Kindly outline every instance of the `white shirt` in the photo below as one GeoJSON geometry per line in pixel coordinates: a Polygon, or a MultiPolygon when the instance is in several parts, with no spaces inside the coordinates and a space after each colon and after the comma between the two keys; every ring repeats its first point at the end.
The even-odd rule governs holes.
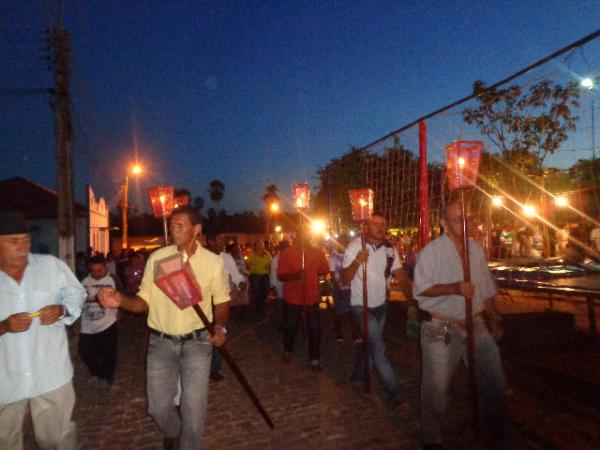
{"type": "MultiPolygon", "coordinates": [[[[417,295],[434,285],[453,283],[464,280],[463,273],[462,260],[453,242],[444,234],[427,245],[418,255],[415,268],[413,290],[414,297],[418,300],[420,308],[434,314],[438,314],[448,319],[465,320],[465,301],[463,296],[457,295],[448,295],[436,297],[429,297],[417,295]]],[[[484,309],[484,301],[496,295],[497,289],[487,264],[482,247],[476,241],[469,239],[469,251],[471,283],[475,285],[475,294],[473,300],[473,314],[476,315],[484,309]]]]}
{"type": "MultiPolygon", "coordinates": [[[[374,308],[380,306],[386,301],[391,276],[386,279],[385,272],[388,257],[393,258],[390,273],[402,267],[398,254],[394,247],[389,247],[383,244],[377,248],[371,244],[365,244],[369,254],[367,265],[367,274],[368,308],[374,308]]],[[[363,306],[363,297],[362,278],[363,270],[360,266],[351,282],[351,304],[354,306],[363,306]]],[[[343,269],[349,267],[357,256],[358,252],[362,249],[360,237],[350,242],[345,252],[342,264],[343,269]]]]}
{"type": "Polygon", "coordinates": [[[62,304],[67,308],[70,315],[50,325],[42,326],[39,317],[33,319],[30,327],[27,331],[18,333],[6,333],[0,337],[0,406],[24,399],[36,397],[58,388],[69,382],[73,375],[73,368],[69,355],[67,335],[65,326],[73,323],[80,315],[86,292],[74,275],[63,262],[50,255],[29,254],[28,262],[20,284],[0,270],[0,321],[13,314],[23,312],[33,313],[47,305],[62,304]]]}
{"type": "Polygon", "coordinates": [[[280,251],[272,258],[270,270],[270,283],[275,289],[277,298],[283,298],[283,284],[278,278],[277,273],[280,251]]]}
{"type": "Polygon", "coordinates": [[[226,274],[228,275],[231,282],[237,287],[238,287],[241,282],[245,281],[236,264],[234,258],[230,254],[222,251],[219,255],[223,261],[226,274]]]}
{"type": "Polygon", "coordinates": [[[104,331],[117,321],[117,308],[104,308],[98,301],[96,296],[101,287],[109,287],[116,288],[116,284],[114,279],[109,273],[107,275],[97,280],[88,275],[82,282],[83,287],[87,290],[87,296],[81,316],[81,333],[86,334],[95,334],[104,331]]]}
{"type": "Polygon", "coordinates": [[[341,280],[342,264],[343,263],[344,253],[341,253],[335,250],[333,250],[330,255],[328,263],[330,271],[334,274],[335,279],[341,290],[346,290],[350,289],[350,285],[343,284],[341,280]]]}

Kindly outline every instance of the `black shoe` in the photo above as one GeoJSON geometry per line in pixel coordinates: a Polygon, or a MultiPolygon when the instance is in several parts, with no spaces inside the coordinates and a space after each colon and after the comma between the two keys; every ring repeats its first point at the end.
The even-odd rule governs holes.
{"type": "Polygon", "coordinates": [[[219,382],[223,380],[224,378],[224,376],[222,374],[218,373],[217,374],[209,376],[210,380],[214,381],[215,382],[219,382]]]}
{"type": "Polygon", "coordinates": [[[165,450],[178,450],[179,448],[178,441],[178,437],[168,438],[170,437],[164,437],[163,443],[164,449],[165,450]]]}
{"type": "Polygon", "coordinates": [[[422,447],[423,450],[443,450],[443,446],[441,444],[437,443],[431,443],[427,444],[424,444],[422,447]]]}

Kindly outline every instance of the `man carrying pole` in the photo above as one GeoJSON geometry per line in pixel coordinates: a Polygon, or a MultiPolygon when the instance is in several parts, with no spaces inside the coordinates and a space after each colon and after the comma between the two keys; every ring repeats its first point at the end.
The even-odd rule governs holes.
{"type": "Polygon", "coordinates": [[[173,211],[170,223],[170,232],[173,245],[161,249],[150,255],[138,295],[134,297],[125,296],[110,288],[102,288],[97,295],[104,307],[118,307],[131,312],[149,312],[148,321],[150,336],[147,359],[147,389],[149,413],[164,434],[164,449],[196,450],[202,447],[202,438],[207,408],[208,384],[213,346],[224,345],[226,338],[225,324],[229,313],[229,284],[220,257],[203,248],[195,239],[201,230],[200,218],[197,212],[190,207],[184,206],[173,211]],[[212,307],[214,303],[214,327],[210,330],[194,309],[189,308],[181,310],[166,296],[154,282],[154,262],[179,252],[184,253],[201,289],[203,300],[198,307],[208,321],[213,321],[212,307]],[[180,377],[182,386],[179,414],[173,402],[180,377]]]}
{"type": "MultiPolygon", "coordinates": [[[[402,268],[398,254],[394,247],[386,240],[387,226],[385,218],[376,213],[365,220],[364,238],[365,242],[365,250],[363,250],[360,236],[349,243],[344,255],[342,277],[342,282],[351,284],[351,301],[352,309],[357,321],[363,329],[363,271],[361,267],[366,263],[366,269],[368,288],[367,310],[368,330],[368,336],[363,336],[363,340],[368,340],[371,360],[382,381],[389,398],[389,405],[392,409],[400,402],[398,381],[393,369],[385,354],[385,345],[383,339],[383,331],[386,319],[386,302],[389,285],[392,275],[398,280],[402,291],[408,300],[412,300],[411,283],[402,268]]],[[[357,355],[353,374],[350,383],[358,388],[365,385],[365,352],[361,345],[357,350],[357,355]]]]}
{"type": "Polygon", "coordinates": [[[441,222],[444,229],[444,234],[426,246],[418,256],[415,269],[414,294],[426,317],[421,327],[421,350],[422,370],[421,393],[421,420],[423,448],[431,450],[442,448],[442,421],[446,403],[446,395],[451,377],[458,362],[467,360],[467,342],[466,299],[472,303],[474,352],[478,396],[485,428],[498,437],[503,431],[505,415],[505,381],[498,347],[495,341],[503,334],[493,300],[497,291],[486,261],[483,249],[476,241],[469,239],[468,249],[470,272],[470,281],[466,281],[463,272],[464,245],[463,241],[464,223],[463,209],[460,202],[454,201],[446,206],[441,222]]]}

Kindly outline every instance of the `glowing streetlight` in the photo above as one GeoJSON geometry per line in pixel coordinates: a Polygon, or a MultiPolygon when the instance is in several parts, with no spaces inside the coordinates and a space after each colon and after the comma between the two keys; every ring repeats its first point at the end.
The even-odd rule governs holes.
{"type": "Polygon", "coordinates": [[[492,205],[496,207],[502,206],[503,204],[503,198],[500,196],[493,196],[492,199],[492,205]]]}
{"type": "Polygon", "coordinates": [[[269,207],[272,214],[278,213],[280,209],[280,206],[278,202],[274,201],[275,202],[271,202],[269,207]]]}
{"type": "Polygon", "coordinates": [[[140,175],[143,171],[141,165],[136,162],[131,166],[130,166],[126,172],[124,183],[121,189],[121,199],[120,204],[121,208],[122,228],[122,248],[127,250],[128,246],[128,185],[129,173],[136,176],[140,175]]]}
{"type": "Polygon", "coordinates": [[[280,225],[276,225],[274,229],[276,233],[281,233],[282,231],[282,227],[280,225]]]}
{"type": "Polygon", "coordinates": [[[580,81],[581,86],[589,90],[593,89],[594,87],[594,80],[591,78],[587,77],[580,81]]]}
{"type": "Polygon", "coordinates": [[[534,206],[530,205],[524,205],[522,209],[523,214],[528,217],[532,217],[536,215],[537,214],[536,209],[534,206]]]}
{"type": "Polygon", "coordinates": [[[555,197],[555,202],[556,206],[560,207],[564,207],[568,206],[568,199],[566,195],[561,195],[563,196],[559,196],[555,197]]]}
{"type": "Polygon", "coordinates": [[[313,220],[311,224],[311,228],[313,233],[316,234],[323,234],[325,231],[325,223],[321,220],[313,220]]]}

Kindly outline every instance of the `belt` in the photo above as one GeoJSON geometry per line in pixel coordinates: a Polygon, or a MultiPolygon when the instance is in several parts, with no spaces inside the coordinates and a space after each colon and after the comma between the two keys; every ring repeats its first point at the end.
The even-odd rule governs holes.
{"type": "MultiPolygon", "coordinates": [[[[466,321],[462,319],[450,319],[438,314],[432,313],[431,314],[431,319],[434,320],[443,322],[449,325],[453,325],[451,324],[457,325],[465,329],[466,321]]],[[[475,320],[482,317],[483,313],[482,311],[474,316],[474,320],[475,320]]]]}
{"type": "Polygon", "coordinates": [[[150,328],[150,333],[157,336],[161,338],[168,339],[177,342],[184,342],[195,338],[199,338],[208,333],[205,328],[195,330],[189,333],[181,335],[171,335],[166,333],[160,332],[154,329],[150,328]]]}

